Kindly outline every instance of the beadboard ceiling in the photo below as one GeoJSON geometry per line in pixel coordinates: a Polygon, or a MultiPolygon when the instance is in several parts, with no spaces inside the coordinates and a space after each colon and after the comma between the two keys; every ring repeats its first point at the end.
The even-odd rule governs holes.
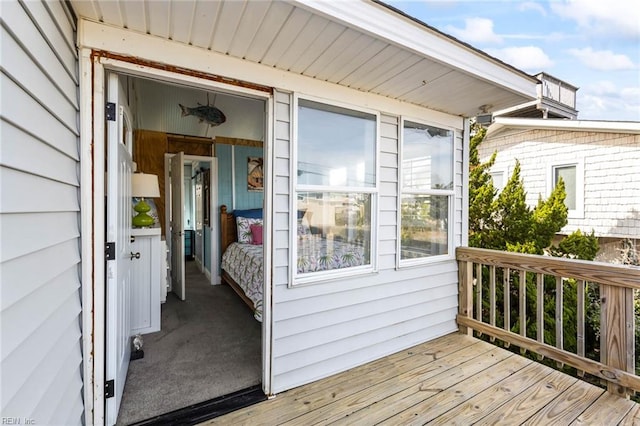
{"type": "Polygon", "coordinates": [[[176,1],[138,0],[128,1],[70,0],[78,17],[164,38],[286,71],[407,102],[455,115],[470,117],[481,112],[502,109],[535,99],[535,79],[491,57],[377,2],[356,0],[335,2],[306,0],[288,2],[244,0],[226,1],[181,0],[176,1]]]}

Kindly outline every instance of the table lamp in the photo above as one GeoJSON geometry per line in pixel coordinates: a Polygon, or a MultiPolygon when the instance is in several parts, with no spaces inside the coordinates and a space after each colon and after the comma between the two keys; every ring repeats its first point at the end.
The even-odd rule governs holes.
{"type": "Polygon", "coordinates": [[[132,218],[132,223],[134,227],[149,227],[154,225],[155,219],[148,215],[151,208],[144,199],[147,198],[160,197],[158,179],[156,175],[140,173],[134,173],[132,176],[132,197],[140,197],[140,201],[135,205],[134,209],[138,214],[132,218]]]}

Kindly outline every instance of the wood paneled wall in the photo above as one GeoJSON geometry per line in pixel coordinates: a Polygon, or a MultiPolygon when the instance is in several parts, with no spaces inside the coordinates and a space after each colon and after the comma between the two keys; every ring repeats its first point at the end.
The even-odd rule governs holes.
{"type": "Polygon", "coordinates": [[[213,139],[208,139],[191,137],[185,136],[173,135],[162,132],[146,130],[136,130],[134,133],[134,140],[133,159],[137,164],[137,171],[150,174],[154,174],[158,176],[160,188],[160,197],[154,200],[158,211],[158,215],[163,234],[166,239],[165,220],[165,182],[164,159],[165,153],[175,153],[182,152],[186,155],[212,156],[213,139]]]}

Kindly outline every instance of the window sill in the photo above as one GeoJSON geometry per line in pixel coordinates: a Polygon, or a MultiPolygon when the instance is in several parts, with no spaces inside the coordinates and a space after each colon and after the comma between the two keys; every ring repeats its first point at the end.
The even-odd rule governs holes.
{"type": "Polygon", "coordinates": [[[304,287],[312,285],[329,283],[339,281],[355,278],[359,278],[371,275],[375,275],[379,272],[372,266],[370,267],[356,268],[345,271],[341,270],[337,270],[337,272],[329,271],[318,272],[317,275],[313,275],[293,278],[288,287],[293,288],[304,287]]]}

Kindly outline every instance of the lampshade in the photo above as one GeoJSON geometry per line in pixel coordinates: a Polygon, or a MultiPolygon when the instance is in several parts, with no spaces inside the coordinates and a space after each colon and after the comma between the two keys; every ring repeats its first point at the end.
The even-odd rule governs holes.
{"type": "Polygon", "coordinates": [[[141,197],[152,198],[160,196],[158,179],[157,175],[148,174],[140,173],[133,173],[132,176],[132,197],[141,197]]]}

